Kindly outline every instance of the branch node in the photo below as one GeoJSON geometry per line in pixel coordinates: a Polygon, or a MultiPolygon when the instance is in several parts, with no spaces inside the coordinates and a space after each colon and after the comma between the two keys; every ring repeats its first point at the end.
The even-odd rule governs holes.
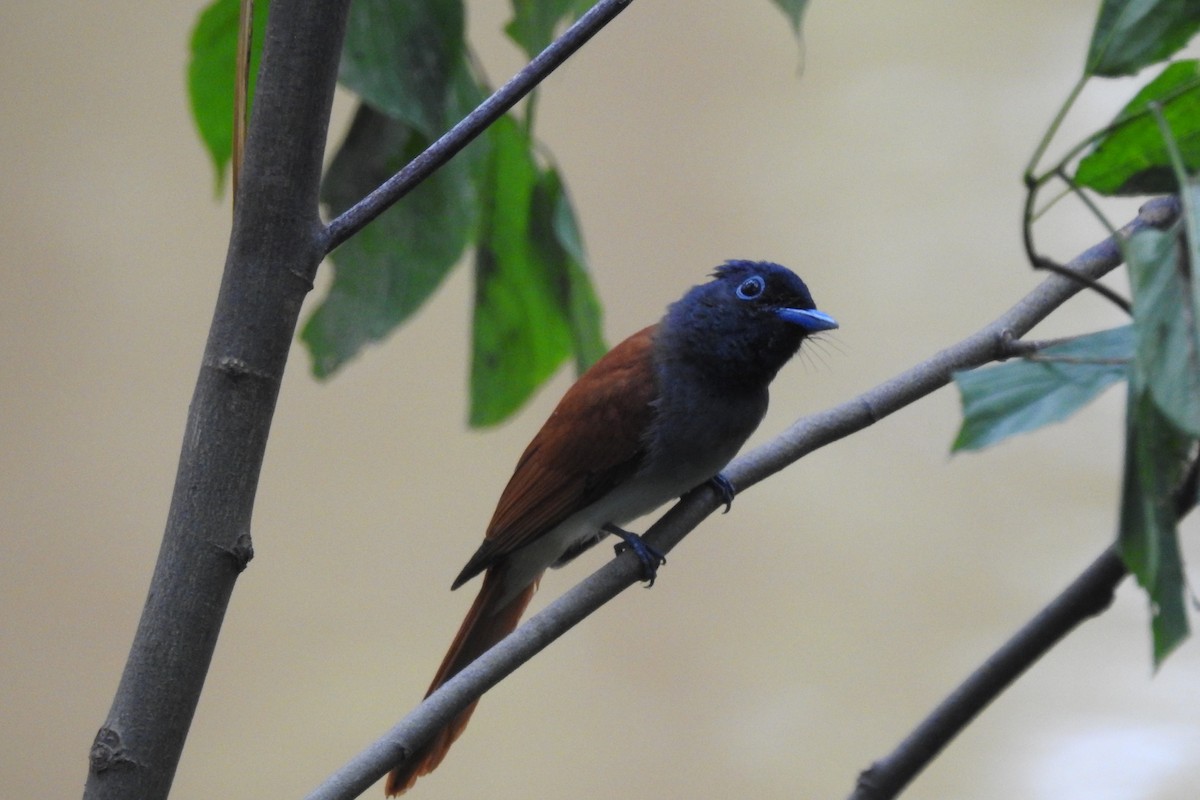
{"type": "Polygon", "coordinates": [[[1024,354],[1023,347],[1021,342],[1010,328],[1005,328],[998,334],[995,355],[995,360],[1000,361],[1004,361],[1010,358],[1024,354]]]}
{"type": "Polygon", "coordinates": [[[1084,614],[1089,618],[1098,616],[1104,612],[1111,606],[1115,599],[1116,591],[1115,585],[1108,588],[1105,592],[1096,594],[1097,596],[1090,598],[1091,602],[1085,606],[1084,614]]]}
{"type": "Polygon", "coordinates": [[[863,395],[857,398],[857,403],[864,413],[869,421],[863,427],[874,424],[887,415],[879,413],[870,397],[863,395]]]}
{"type": "MultiPolygon", "coordinates": [[[[305,290],[306,294],[314,289],[315,285],[311,275],[293,267],[287,269],[287,272],[298,279],[305,290]]],[[[321,232],[320,236],[325,235],[321,232]]]]}
{"type": "Polygon", "coordinates": [[[243,572],[254,557],[254,551],[251,534],[248,530],[239,534],[231,548],[221,548],[222,552],[231,558],[238,573],[243,572]]]}
{"type": "Polygon", "coordinates": [[[999,334],[996,352],[996,360],[1003,361],[1013,358],[1029,358],[1034,356],[1046,347],[1066,341],[1066,339],[1052,340],[1032,340],[1017,338],[1010,329],[1006,329],[999,334]]]}
{"type": "Polygon", "coordinates": [[[98,730],[89,753],[89,765],[92,772],[96,774],[102,773],[111,769],[132,768],[140,766],[137,761],[130,757],[124,747],[120,734],[112,728],[106,725],[98,730]]]}
{"type": "Polygon", "coordinates": [[[1174,195],[1152,198],[1140,207],[1138,211],[1139,218],[1146,224],[1159,230],[1169,229],[1180,217],[1180,206],[1178,198],[1174,195]]]}
{"type": "Polygon", "coordinates": [[[275,382],[277,378],[268,371],[254,368],[246,361],[235,356],[226,356],[215,358],[206,358],[203,365],[224,375],[232,381],[237,382],[248,377],[253,377],[261,380],[275,382]]]}
{"type": "Polygon", "coordinates": [[[852,795],[853,800],[872,800],[880,796],[881,785],[877,779],[880,766],[880,762],[875,762],[860,773],[857,779],[855,789],[852,795]]]}

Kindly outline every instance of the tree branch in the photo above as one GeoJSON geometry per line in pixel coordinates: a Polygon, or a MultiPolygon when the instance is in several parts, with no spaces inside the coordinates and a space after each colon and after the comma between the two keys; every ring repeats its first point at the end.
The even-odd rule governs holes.
{"type": "MultiPolygon", "coordinates": [[[[308,796],[308,800],[347,800],[358,795],[431,737],[448,720],[545,647],[640,578],[641,568],[635,554],[627,553],[609,562],[524,623],[520,628],[443,685],[376,742],[349,761],[308,796]]],[[[1011,338],[1022,336],[1083,287],[1077,280],[1057,275],[1050,276],[1000,318],[966,339],[849,402],[800,420],[777,438],[734,461],[724,473],[740,491],[786,467],[812,451],[862,429],[949,383],[953,372],[972,368],[1006,355],[1011,338]]],[[[1173,198],[1160,198],[1146,202],[1135,219],[1117,233],[1072,260],[1067,267],[1093,280],[1122,264],[1120,241],[1143,229],[1168,227],[1179,215],[1179,203],[1173,198]]],[[[647,543],[667,553],[704,519],[723,504],[718,492],[706,486],[694,490],[666,513],[646,534],[647,543]]],[[[1030,625],[1040,630],[1044,613],[1030,625]]],[[[1100,561],[1093,569],[1108,575],[1100,561]]],[[[1094,605],[1082,607],[1089,613],[1096,611],[1094,605]]]]}
{"type": "MultiPolygon", "coordinates": [[[[734,485],[744,488],[781,469],[814,449],[862,429],[950,382],[953,372],[973,368],[1011,354],[1011,340],[1021,338],[1052,311],[1083,288],[1078,281],[1055,274],[1048,278],[1002,316],[974,334],[849,402],[824,412],[801,419],[778,438],[735,462],[742,466],[734,485]]],[[[1168,227],[1179,215],[1179,202],[1173,197],[1152,199],[1142,207],[1137,217],[1118,232],[1117,236],[1107,238],[1070,261],[1066,267],[1091,281],[1122,264],[1121,241],[1141,230],[1168,227]]]]}
{"type": "Polygon", "coordinates": [[[883,800],[894,797],[968,724],[1026,670],[1083,621],[1102,612],[1110,605],[1116,587],[1128,573],[1115,547],[1109,547],[1056,598],[1036,615],[937,706],[908,737],[889,754],[861,773],[849,800],[883,800]]]}
{"type": "Polygon", "coordinates": [[[531,91],[630,4],[634,0],[601,0],[490,97],[393,176],[364,198],[329,223],[324,236],[325,253],[333,250],[406,195],[467,145],[531,91]]]}
{"type": "MultiPolygon", "coordinates": [[[[1117,586],[1129,572],[1115,546],[1110,546],[1069,586],[993,654],[945,699],[889,754],[861,773],[849,800],[887,800],[898,795],[959,732],[1027,669],[1083,621],[1104,611],[1111,603],[1117,586]]],[[[1200,456],[1194,455],[1175,494],[1175,514],[1180,520],[1196,506],[1196,483],[1200,478],[1200,456]]]]}
{"type": "Polygon", "coordinates": [[[168,518],[149,592],[113,705],[92,746],[84,798],[162,799],[168,795],[237,576],[253,555],[250,528],[254,498],[275,403],[301,305],[323,256],[318,196],[324,146],[349,0],[273,0],[265,37],[261,71],[236,198],[233,227],[221,287],[190,409],[168,518]]]}

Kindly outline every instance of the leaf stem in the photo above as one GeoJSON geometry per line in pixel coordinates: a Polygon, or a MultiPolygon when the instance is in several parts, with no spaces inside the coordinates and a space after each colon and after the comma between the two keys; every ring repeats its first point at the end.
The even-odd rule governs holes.
{"type": "MultiPolygon", "coordinates": [[[[1086,136],[1069,149],[1056,164],[1040,176],[1032,176],[1031,172],[1026,172],[1026,181],[1027,185],[1032,181],[1040,186],[1061,171],[1065,171],[1067,165],[1082,152],[1102,138],[1151,113],[1148,107],[1118,117],[1107,125],[1086,136]]],[[[1176,99],[1200,86],[1200,76],[1176,87],[1164,95],[1158,102],[1164,106],[1168,105],[1176,99]]]]}
{"type": "Polygon", "coordinates": [[[1035,178],[1034,173],[1038,165],[1069,112],[1090,77],[1086,74],[1081,76],[1071,90],[1037,146],[1025,170],[1025,181],[1030,190],[1034,191],[1034,185],[1039,185],[1045,181],[1046,175],[1041,178],[1035,178]]]}
{"type": "MultiPolygon", "coordinates": [[[[1060,194],[1042,209],[1036,210],[1037,192],[1054,177],[1063,178],[1071,191],[1075,192],[1111,233],[1112,227],[1091,201],[1067,175],[1067,165],[1089,146],[1127,124],[1153,112],[1149,107],[1120,116],[1110,124],[1091,134],[1075,145],[1052,167],[1040,175],[1035,174],[1037,163],[1042,159],[1049,144],[1088,79],[1086,74],[1075,85],[1038,146],[1026,170],[1024,178],[1027,191],[1023,214],[1022,238],[1028,259],[1035,269],[1044,269],[1070,277],[1070,273],[1054,260],[1038,253],[1034,244],[1032,228],[1034,221],[1064,195],[1060,194]]],[[[1094,281],[1085,281],[1085,285],[1102,295],[1127,313],[1131,313],[1131,304],[1117,293],[1094,281]]],[[[1167,104],[1200,85],[1200,78],[1178,86],[1161,99],[1161,103],[1167,104]]]]}
{"type": "Polygon", "coordinates": [[[1189,190],[1189,180],[1184,160],[1177,141],[1163,112],[1163,107],[1160,101],[1148,102],[1148,111],[1154,118],[1161,132],[1177,183],[1183,211],[1183,217],[1189,238],[1196,242],[1198,232],[1194,228],[1196,210],[1192,194],[1189,190]]]}

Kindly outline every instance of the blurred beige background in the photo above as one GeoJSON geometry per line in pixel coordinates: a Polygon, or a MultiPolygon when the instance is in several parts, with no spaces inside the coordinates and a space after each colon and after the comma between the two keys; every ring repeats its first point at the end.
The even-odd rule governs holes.
{"type": "MultiPolygon", "coordinates": [[[[1072,422],[978,455],[947,456],[959,417],[955,392],[947,390],[821,452],[741,497],[732,514],[711,519],[676,551],[653,591],[631,590],[493,692],[442,769],[416,787],[418,798],[836,798],[989,652],[1091,561],[1113,535],[1120,462],[1121,392],[1112,392],[1072,422]]],[[[563,167],[583,221],[611,341],[657,318],[664,306],[726,257],[772,258],[796,267],[843,330],[787,368],[776,383],[760,442],[802,415],[850,398],[989,321],[1037,283],[1019,251],[1020,171],[1083,61],[1096,2],[816,2],[808,13],[803,57],[771,4],[641,0],[544,87],[539,132],[563,167]]],[[[0,798],[78,797],[91,739],[111,702],[156,556],[186,411],[224,259],[229,200],[213,201],[211,170],[187,114],[182,77],[195,3],[7,3],[0,28],[3,236],[0,533],[0,798]]],[[[481,433],[464,428],[469,270],[459,269],[414,323],[321,386],[297,347],[280,401],[254,519],[256,558],[239,583],[175,785],[175,798],[299,797],[418,701],[475,588],[451,594],[447,585],[474,548],[516,457],[570,379],[564,374],[509,426],[481,433]]],[[[911,788],[908,798],[1192,798],[1200,781],[1200,646],[1193,640],[1152,676],[1144,599],[1127,584],[1110,612],[1082,628],[997,703],[911,788]]],[[[471,2],[470,33],[494,82],[521,64],[500,33],[508,3],[471,2]]],[[[1046,249],[1066,258],[1103,235],[1086,214],[1067,209],[1039,229],[1046,249]]],[[[1120,323],[1102,300],[1081,297],[1039,333],[1066,334],[1120,323]]],[[[1069,129],[1077,134],[1111,116],[1130,90],[1116,82],[1088,91],[1069,129]]],[[[539,607],[600,562],[606,549],[545,580],[539,607]]],[[[335,142],[351,106],[340,98],[335,142]]],[[[1194,559],[1197,525],[1183,535],[1194,559]]]]}

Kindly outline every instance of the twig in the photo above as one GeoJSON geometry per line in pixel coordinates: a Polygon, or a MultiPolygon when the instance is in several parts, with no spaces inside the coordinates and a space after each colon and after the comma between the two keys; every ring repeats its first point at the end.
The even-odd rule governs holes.
{"type": "Polygon", "coordinates": [[[1054,339],[1044,340],[1016,339],[1008,335],[1001,344],[1000,351],[997,355],[997,360],[1005,360],[1016,357],[1031,358],[1044,349],[1071,341],[1079,337],[1062,337],[1054,339]]]}
{"type": "Polygon", "coordinates": [[[1107,358],[1076,356],[1051,356],[1036,354],[1030,354],[1024,358],[1029,362],[1083,365],[1122,366],[1130,364],[1130,358],[1107,358]]]}
{"type": "Polygon", "coordinates": [[[1027,256],[1034,269],[1044,269],[1082,282],[1115,304],[1127,314],[1132,314],[1131,304],[1117,293],[1102,284],[1076,276],[1052,259],[1038,253],[1033,240],[1032,223],[1060,198],[1068,193],[1075,193],[1107,228],[1108,222],[1091,200],[1066,172],[1067,165],[1087,148],[1128,124],[1148,114],[1161,114],[1161,108],[1200,85],[1199,80],[1190,80],[1170,91],[1162,98],[1133,113],[1121,115],[1110,124],[1092,133],[1067,151],[1050,169],[1039,175],[1034,172],[1062,122],[1089,78],[1084,74],[1073,88],[1037,147],[1025,171],[1024,180],[1026,191],[1022,225],[1023,243],[1027,256]],[[1052,177],[1058,177],[1067,184],[1067,191],[1055,198],[1040,211],[1035,209],[1038,192],[1052,177]]]}
{"type": "Polygon", "coordinates": [[[1048,340],[1008,339],[1002,343],[1001,351],[996,355],[996,360],[1005,360],[1009,358],[1018,357],[1030,362],[1049,363],[1103,365],[1121,366],[1129,364],[1129,358],[1105,358],[1080,356],[1046,355],[1042,351],[1051,347],[1075,341],[1080,336],[1072,336],[1048,340]]]}
{"type": "Polygon", "coordinates": [[[1071,336],[1047,340],[1014,339],[1008,336],[1002,343],[999,351],[996,356],[996,360],[1001,361],[1016,357],[1021,358],[1026,361],[1044,363],[1085,364],[1102,365],[1125,365],[1129,363],[1129,358],[1104,358],[1080,356],[1050,355],[1042,353],[1045,349],[1078,340],[1081,336],[1071,336]]]}
{"type": "MultiPolygon", "coordinates": [[[[639,580],[642,568],[636,556],[629,552],[609,562],[520,626],[517,630],[437,690],[380,739],[354,757],[309,795],[307,800],[345,800],[355,797],[416,749],[451,718],[518,667],[616,595],[639,580]]],[[[985,364],[1002,352],[1004,338],[1022,335],[1082,288],[1077,281],[1055,275],[1048,278],[1007,313],[977,333],[855,399],[834,408],[799,420],[779,437],[734,461],[723,473],[741,491],[825,445],[856,432],[947,384],[953,372],[985,364]]],[[[706,485],[687,495],[646,532],[646,541],[665,554],[723,503],[718,492],[706,485]]],[[[1070,269],[1097,278],[1121,264],[1121,249],[1116,237],[1110,237],[1072,260],[1070,269]]],[[[1126,238],[1138,230],[1168,226],[1180,213],[1175,198],[1161,198],[1145,203],[1138,216],[1118,233],[1126,238]]]]}
{"type": "Polygon", "coordinates": [[[601,0],[490,97],[393,176],[363,199],[330,222],[324,234],[324,248],[326,253],[333,250],[403,197],[472,141],[534,88],[630,4],[634,0],[601,0]]]}

